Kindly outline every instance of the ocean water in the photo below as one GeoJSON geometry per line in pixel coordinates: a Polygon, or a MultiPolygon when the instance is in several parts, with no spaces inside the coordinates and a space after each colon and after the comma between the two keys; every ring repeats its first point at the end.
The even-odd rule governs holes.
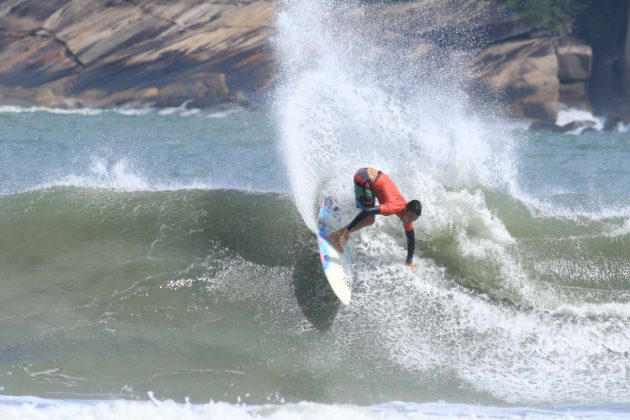
{"type": "Polygon", "coordinates": [[[530,133],[496,116],[496,105],[475,103],[460,76],[468,57],[459,54],[418,59],[376,42],[356,24],[361,17],[332,2],[294,1],[278,14],[276,47],[281,82],[268,107],[258,111],[169,109],[61,110],[4,106],[0,113],[0,418],[316,418],[628,418],[630,411],[630,138],[628,132],[570,134],[530,133]],[[375,225],[353,236],[353,296],[350,306],[341,306],[327,286],[320,267],[313,230],[320,193],[334,191],[345,206],[353,205],[351,173],[365,164],[379,167],[394,179],[408,199],[421,199],[425,212],[416,224],[416,270],[405,268],[405,237],[397,219],[380,217],[375,225]]]}
{"type": "MultiPolygon", "coordinates": [[[[448,186],[435,179],[430,187],[407,185],[395,166],[378,165],[402,182],[404,194],[424,200],[424,215],[417,224],[416,272],[404,268],[404,236],[397,222],[386,217],[354,238],[354,295],[350,307],[340,306],[328,288],[319,265],[316,242],[307,220],[315,215],[315,195],[306,215],[298,210],[273,114],[242,111],[219,119],[201,115],[124,115],[109,111],[91,115],[38,112],[2,112],[0,224],[0,280],[3,290],[0,307],[0,414],[9,418],[59,417],[115,418],[123,414],[227,418],[355,416],[359,418],[565,416],[623,417],[630,408],[629,356],[630,190],[625,156],[630,155],[630,138],[620,133],[591,133],[582,135],[532,134],[513,129],[514,183],[504,187],[476,183],[448,186]]],[[[351,197],[350,178],[339,180],[339,195],[351,197]]]]}

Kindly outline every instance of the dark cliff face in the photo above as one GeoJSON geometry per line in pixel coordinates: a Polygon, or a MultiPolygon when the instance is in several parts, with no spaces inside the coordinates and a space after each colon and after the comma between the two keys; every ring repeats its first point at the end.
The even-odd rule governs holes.
{"type": "MultiPolygon", "coordinates": [[[[273,34],[277,4],[270,0],[4,0],[0,5],[0,102],[54,106],[91,106],[104,107],[126,105],[178,106],[185,102],[190,106],[203,107],[223,102],[255,100],[269,90],[276,77],[274,57],[270,41],[273,34]]],[[[614,0],[602,0],[605,13],[617,15],[609,37],[598,36],[598,30],[584,25],[577,38],[560,38],[502,6],[500,2],[484,0],[418,1],[388,3],[376,2],[346,7],[344,19],[359,19],[358,26],[376,38],[382,37],[384,50],[395,44],[396,53],[409,53],[421,60],[443,60],[464,52],[469,60],[467,75],[470,79],[471,93],[505,101],[510,115],[555,122],[560,101],[589,108],[591,95],[598,107],[616,86],[617,66],[623,66],[627,10],[627,3],[621,17],[614,0]],[[588,39],[595,47],[595,62],[591,47],[578,37],[588,39]]]]}
{"type": "Polygon", "coordinates": [[[622,110],[625,115],[630,115],[630,109],[625,105],[630,97],[630,86],[624,80],[624,76],[630,69],[626,69],[624,62],[628,60],[627,41],[629,10],[630,1],[626,0],[599,0],[593,4],[589,10],[576,22],[576,35],[588,42],[593,47],[593,72],[589,85],[589,94],[595,110],[604,113],[615,113],[622,110]]]}
{"type": "Polygon", "coordinates": [[[271,57],[268,40],[271,33],[274,7],[270,1],[213,1],[191,0],[174,2],[166,0],[55,0],[43,2],[36,0],[7,0],[0,5],[0,94],[6,102],[38,103],[51,106],[106,106],[124,104],[152,103],[158,106],[178,105],[190,99],[197,107],[227,101],[243,94],[238,91],[254,94],[264,88],[271,78],[271,57]]]}

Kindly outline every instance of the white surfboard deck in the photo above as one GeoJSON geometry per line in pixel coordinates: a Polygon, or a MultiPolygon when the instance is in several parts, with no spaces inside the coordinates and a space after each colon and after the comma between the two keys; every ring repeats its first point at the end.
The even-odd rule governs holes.
{"type": "Polygon", "coordinates": [[[351,298],[352,286],[352,279],[350,275],[351,249],[348,243],[344,248],[344,252],[340,255],[328,240],[328,234],[341,227],[341,213],[334,197],[330,195],[324,195],[320,205],[318,220],[318,241],[320,258],[324,273],[332,289],[341,302],[345,305],[349,304],[351,298]]]}

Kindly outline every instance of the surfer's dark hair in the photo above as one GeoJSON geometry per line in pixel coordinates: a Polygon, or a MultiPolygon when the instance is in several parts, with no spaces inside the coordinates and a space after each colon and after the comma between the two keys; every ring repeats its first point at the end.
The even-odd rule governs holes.
{"type": "Polygon", "coordinates": [[[415,213],[419,216],[421,215],[422,211],[422,206],[420,201],[416,200],[412,200],[407,203],[406,208],[406,209],[415,213]]]}

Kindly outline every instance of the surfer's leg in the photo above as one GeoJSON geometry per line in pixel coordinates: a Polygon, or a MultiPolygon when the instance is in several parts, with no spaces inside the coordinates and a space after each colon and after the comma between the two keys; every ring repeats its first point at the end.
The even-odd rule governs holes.
{"type": "Polygon", "coordinates": [[[360,222],[350,230],[350,232],[354,232],[371,225],[375,223],[375,217],[376,216],[372,215],[365,218],[365,219],[360,222]]]}
{"type": "Polygon", "coordinates": [[[343,253],[343,249],[345,245],[348,241],[350,232],[355,232],[363,228],[373,224],[375,221],[375,217],[376,216],[372,215],[367,217],[351,229],[353,230],[348,230],[347,228],[343,228],[329,234],[330,241],[333,246],[339,253],[343,253]]]}

